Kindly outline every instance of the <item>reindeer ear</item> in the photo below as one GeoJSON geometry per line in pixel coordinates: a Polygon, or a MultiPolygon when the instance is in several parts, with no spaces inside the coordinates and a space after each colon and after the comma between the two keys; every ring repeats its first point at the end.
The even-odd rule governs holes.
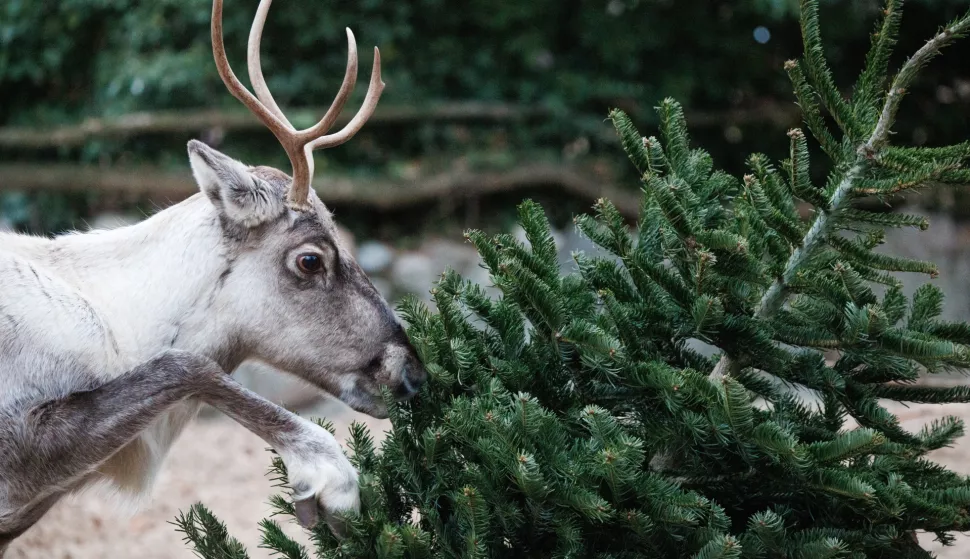
{"type": "Polygon", "coordinates": [[[196,140],[191,140],[188,144],[189,159],[194,177],[201,190],[230,221],[249,227],[253,227],[276,218],[284,212],[286,208],[282,195],[273,186],[249,173],[244,164],[196,140]]]}

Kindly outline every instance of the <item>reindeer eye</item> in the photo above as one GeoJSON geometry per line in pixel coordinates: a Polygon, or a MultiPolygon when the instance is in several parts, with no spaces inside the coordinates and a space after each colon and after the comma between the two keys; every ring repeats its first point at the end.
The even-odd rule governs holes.
{"type": "Polygon", "coordinates": [[[302,272],[311,274],[319,272],[322,267],[322,259],[319,255],[313,254],[302,254],[297,257],[296,262],[298,267],[302,272]]]}

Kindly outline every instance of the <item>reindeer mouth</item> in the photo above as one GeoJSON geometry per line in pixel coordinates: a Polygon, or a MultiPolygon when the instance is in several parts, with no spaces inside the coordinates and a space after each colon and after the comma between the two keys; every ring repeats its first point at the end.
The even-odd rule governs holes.
{"type": "MultiPolygon", "coordinates": [[[[378,419],[385,419],[389,414],[381,393],[380,384],[368,382],[362,383],[357,381],[350,390],[345,390],[339,395],[340,400],[356,411],[363,413],[378,419]]],[[[420,392],[420,383],[415,382],[412,378],[409,370],[405,370],[401,376],[401,381],[393,387],[388,386],[394,399],[397,403],[408,401],[420,392]]]]}
{"type": "Polygon", "coordinates": [[[352,408],[361,413],[363,413],[375,419],[387,419],[389,416],[388,410],[382,400],[375,400],[375,401],[360,405],[361,406],[352,406],[352,408]]]}
{"type": "Polygon", "coordinates": [[[388,416],[388,411],[383,399],[378,385],[368,386],[361,386],[361,382],[355,382],[352,387],[341,392],[339,399],[356,411],[370,416],[377,419],[386,419],[388,416]]]}

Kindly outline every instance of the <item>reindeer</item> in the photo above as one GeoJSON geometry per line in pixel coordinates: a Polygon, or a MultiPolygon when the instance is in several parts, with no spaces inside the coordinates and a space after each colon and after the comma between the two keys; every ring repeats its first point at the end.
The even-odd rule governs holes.
{"type": "Polygon", "coordinates": [[[222,0],[213,0],[211,30],[213,53],[223,83],[276,137],[289,157],[293,175],[266,166],[248,166],[194,139],[187,146],[189,162],[200,192],[130,227],[45,238],[15,234],[0,234],[0,553],[66,494],[104,482],[126,496],[145,497],[171,445],[204,402],[221,411],[270,444],[286,464],[299,523],[309,528],[322,516],[339,535],[338,513],[359,510],[357,474],[331,433],[243,388],[229,375],[244,360],[257,359],[299,376],[362,412],[381,419],[387,415],[380,388],[385,385],[399,401],[415,395],[427,375],[399,320],[339,240],[332,215],[311,188],[314,150],[337,146],[352,138],[372,115],[384,86],[376,47],[371,80],[361,109],[342,130],[328,134],[354,87],[357,73],[356,42],[348,28],[348,67],[337,96],[323,118],[312,127],[297,131],[282,113],[267,88],[260,69],[259,44],[271,0],[261,0],[248,39],[248,68],[255,97],[239,82],[228,64],[222,36],[222,0]]]}

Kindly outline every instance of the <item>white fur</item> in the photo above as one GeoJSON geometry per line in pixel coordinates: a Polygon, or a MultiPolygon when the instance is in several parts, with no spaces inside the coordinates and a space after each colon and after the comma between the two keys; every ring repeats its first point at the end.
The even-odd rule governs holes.
{"type": "Polygon", "coordinates": [[[298,501],[315,496],[321,506],[331,510],[348,510],[359,511],[360,501],[357,482],[358,474],[330,433],[321,427],[309,421],[303,420],[303,431],[292,440],[294,444],[286,445],[280,455],[287,467],[287,474],[291,486],[302,490],[298,493],[294,493],[293,500],[298,501]],[[322,460],[319,454],[336,455],[337,460],[322,460]]]}
{"type": "MultiPolygon", "coordinates": [[[[133,226],[92,234],[70,234],[50,240],[11,234],[0,234],[0,285],[6,286],[0,298],[4,311],[18,317],[18,332],[4,332],[0,325],[0,338],[25,351],[42,346],[46,354],[72,355],[83,370],[108,381],[164,350],[174,346],[210,355],[222,342],[232,320],[211,312],[206,318],[194,316],[205,310],[196,304],[218,279],[218,260],[211,256],[219,251],[221,233],[208,225],[213,207],[201,194],[133,226]],[[84,311],[77,303],[85,299],[117,341],[117,350],[82,318],[84,311]],[[33,283],[22,280],[23,272],[14,272],[29,264],[38,272],[40,280],[33,283]],[[175,327],[179,329],[177,346],[169,345],[176,334],[175,327]],[[49,303],[45,292],[53,296],[56,304],[49,303]]],[[[147,491],[168,449],[198,409],[198,403],[186,403],[161,416],[134,444],[101,468],[117,481],[117,487],[137,493],[147,491]]],[[[30,381],[49,397],[63,397],[74,384],[61,376],[75,371],[49,371],[39,362],[30,381]]],[[[1,379],[7,396],[22,386],[13,379],[1,379]]]]}

